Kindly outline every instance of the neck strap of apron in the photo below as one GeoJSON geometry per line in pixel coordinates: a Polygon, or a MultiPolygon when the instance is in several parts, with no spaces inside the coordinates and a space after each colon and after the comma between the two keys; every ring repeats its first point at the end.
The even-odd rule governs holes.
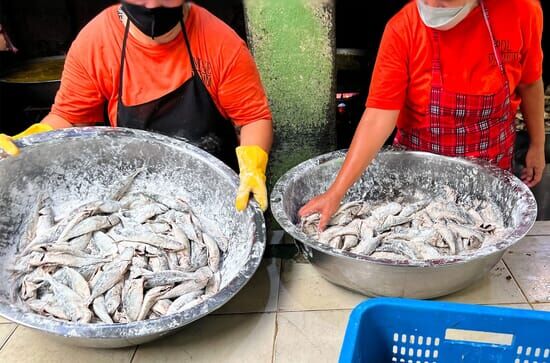
{"type": "MultiPolygon", "coordinates": [[[[442,74],[442,69],[440,51],[440,37],[441,31],[433,29],[431,30],[433,42],[434,52],[432,63],[432,84],[441,87],[443,83],[442,74]]],[[[507,78],[502,60],[501,54],[497,47],[492,28],[489,19],[489,13],[483,0],[479,1],[481,8],[483,17],[490,39],[494,56],[504,83],[508,84],[507,78]]]]}
{"type": "Polygon", "coordinates": [[[488,30],[490,36],[493,52],[496,62],[498,66],[505,78],[506,78],[506,75],[500,51],[498,50],[497,45],[489,19],[489,13],[485,3],[483,0],[480,0],[480,4],[483,14],[484,21],[488,30]]]}
{"type": "MultiPolygon", "coordinates": [[[[122,102],[123,78],[124,69],[124,65],[126,57],[126,53],[127,41],[129,35],[130,23],[131,23],[129,19],[127,19],[126,24],[123,40],[122,46],[119,75],[119,85],[118,94],[119,102],[122,102]]],[[[184,21],[182,16],[180,22],[184,38],[184,39],[189,56],[193,72],[193,76],[197,76],[199,75],[194,57],[193,56],[184,21]]]]}

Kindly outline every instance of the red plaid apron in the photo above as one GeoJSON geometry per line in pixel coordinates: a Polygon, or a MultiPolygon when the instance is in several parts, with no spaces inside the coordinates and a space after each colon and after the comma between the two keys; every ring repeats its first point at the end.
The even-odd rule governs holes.
{"type": "Polygon", "coordinates": [[[456,93],[446,90],[443,86],[439,45],[440,41],[440,31],[433,31],[434,49],[434,58],[432,62],[432,84],[429,107],[427,111],[429,118],[429,126],[421,128],[405,127],[398,130],[394,143],[412,150],[425,151],[448,156],[463,157],[473,157],[487,160],[497,164],[500,168],[510,170],[511,166],[515,139],[515,131],[510,100],[510,90],[501,55],[496,45],[489,19],[489,14],[482,0],[480,4],[493,47],[494,56],[501,73],[504,85],[496,94],[478,95],[456,93]]]}

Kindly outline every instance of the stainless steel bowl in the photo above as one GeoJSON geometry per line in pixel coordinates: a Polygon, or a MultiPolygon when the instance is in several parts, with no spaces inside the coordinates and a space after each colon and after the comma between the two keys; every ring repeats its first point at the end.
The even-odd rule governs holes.
{"type": "Polygon", "coordinates": [[[30,137],[19,142],[22,152],[20,156],[11,158],[0,157],[0,315],[14,322],[49,334],[71,344],[92,347],[122,347],[144,343],[173,332],[219,308],[234,296],[250,279],[260,264],[266,241],[265,223],[261,210],[255,204],[243,213],[235,212],[234,201],[238,180],[236,174],[216,158],[184,142],[163,136],[142,131],[105,128],[75,128],[30,137]],[[216,222],[230,239],[229,251],[223,262],[221,290],[210,299],[184,312],[154,320],[122,324],[76,324],[48,318],[20,310],[9,303],[7,297],[9,287],[6,269],[13,258],[15,246],[23,232],[25,220],[40,191],[50,196],[56,209],[68,202],[82,203],[108,191],[110,185],[142,166],[148,167],[146,175],[137,179],[133,186],[134,190],[153,191],[167,195],[185,196],[200,215],[216,222]]]}
{"type": "Polygon", "coordinates": [[[277,182],[271,196],[271,209],[278,223],[293,237],[304,255],[324,278],[336,284],[370,296],[390,296],[420,298],[432,298],[445,295],[467,287],[490,271],[507,249],[522,238],[533,225],[537,214],[536,202],[530,190],[516,177],[484,162],[444,157],[428,153],[399,151],[383,151],[345,197],[345,201],[361,199],[379,200],[398,196],[402,190],[420,190],[432,195],[439,185],[448,185],[459,192],[494,200],[503,212],[507,226],[513,230],[494,246],[482,249],[474,256],[459,256],[440,260],[399,262],[372,258],[335,250],[308,237],[297,227],[299,208],[313,197],[325,191],[332,182],[343,163],[345,151],[337,151],[306,161],[288,172],[277,182]]]}

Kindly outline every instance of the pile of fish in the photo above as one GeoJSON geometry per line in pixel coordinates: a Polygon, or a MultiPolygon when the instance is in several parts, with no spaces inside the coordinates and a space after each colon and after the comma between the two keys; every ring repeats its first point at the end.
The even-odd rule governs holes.
{"type": "Polygon", "coordinates": [[[321,232],[318,228],[320,218],[319,214],[313,214],[302,219],[301,227],[305,234],[334,248],[362,255],[399,260],[423,260],[436,259],[446,256],[469,253],[482,247],[506,231],[502,214],[494,203],[470,198],[458,198],[456,192],[446,186],[443,191],[433,198],[423,196],[407,203],[402,200],[382,202],[355,201],[342,205],[332,218],[325,230],[321,232]]]}
{"type": "Polygon", "coordinates": [[[141,168],[115,188],[115,193],[103,199],[86,203],[56,221],[50,201],[41,197],[26,227],[26,234],[20,242],[11,271],[13,300],[39,314],[69,321],[84,323],[124,323],[156,318],[186,310],[215,294],[221,288],[220,264],[229,242],[216,228],[202,223],[183,199],[145,193],[127,193],[141,168]]]}

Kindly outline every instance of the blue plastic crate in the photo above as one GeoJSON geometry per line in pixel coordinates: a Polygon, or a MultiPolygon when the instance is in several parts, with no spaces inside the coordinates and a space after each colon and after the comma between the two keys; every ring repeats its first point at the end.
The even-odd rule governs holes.
{"type": "Polygon", "coordinates": [[[459,362],[474,363],[550,363],[550,313],[530,310],[491,307],[462,304],[387,298],[375,298],[362,303],[355,308],[350,317],[340,357],[340,363],[355,362],[384,363],[452,363],[459,362]]]}

